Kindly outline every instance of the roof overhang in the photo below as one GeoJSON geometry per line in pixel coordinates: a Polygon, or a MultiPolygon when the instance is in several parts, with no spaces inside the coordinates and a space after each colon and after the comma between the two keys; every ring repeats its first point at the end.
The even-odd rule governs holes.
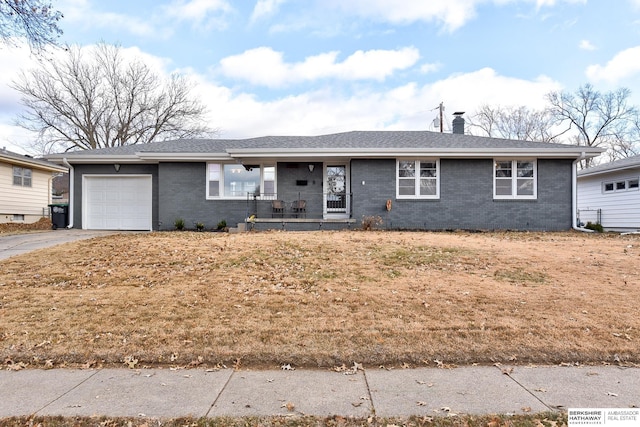
{"type": "Polygon", "coordinates": [[[561,158],[572,159],[590,157],[595,157],[601,154],[602,150],[598,148],[585,150],[549,148],[532,149],[514,148],[497,149],[493,148],[479,148],[471,150],[464,148],[429,149],[421,148],[355,149],[317,149],[304,148],[298,149],[261,150],[249,149],[228,149],[229,156],[236,159],[249,159],[253,158],[268,159],[293,159],[302,158],[307,159],[338,158],[379,158],[404,157],[467,158],[512,157],[561,158]]]}
{"type": "Polygon", "coordinates": [[[53,162],[49,165],[41,163],[42,162],[32,161],[30,158],[26,157],[22,159],[15,156],[5,156],[0,153],[0,160],[14,165],[52,172],[67,172],[67,168],[63,166],[59,166],[53,162]]]}
{"type": "Polygon", "coordinates": [[[598,169],[591,171],[588,169],[584,169],[578,172],[578,178],[591,176],[595,176],[605,174],[618,172],[628,170],[640,169],[640,161],[639,163],[616,167],[607,168],[603,169],[598,169]]]}
{"type": "Polygon", "coordinates": [[[572,147],[568,146],[560,148],[466,148],[311,148],[281,148],[271,149],[263,148],[257,149],[253,148],[229,149],[224,152],[198,153],[163,152],[137,152],[125,155],[93,154],[89,152],[70,155],[58,154],[47,156],[48,161],[63,164],[65,159],[71,164],[137,163],[186,162],[231,161],[247,162],[258,159],[262,160],[305,161],[329,159],[344,159],[367,158],[374,159],[406,157],[463,158],[503,158],[507,157],[536,158],[558,158],[575,159],[595,157],[601,154],[603,150],[599,148],[572,147]]]}
{"type": "Polygon", "coordinates": [[[70,164],[93,164],[116,163],[145,163],[150,164],[162,162],[191,162],[214,161],[227,161],[232,159],[227,153],[169,153],[137,152],[133,154],[123,155],[107,155],[103,154],[99,155],[94,154],[65,156],[60,154],[53,155],[46,157],[49,161],[62,164],[65,158],[70,164]]]}

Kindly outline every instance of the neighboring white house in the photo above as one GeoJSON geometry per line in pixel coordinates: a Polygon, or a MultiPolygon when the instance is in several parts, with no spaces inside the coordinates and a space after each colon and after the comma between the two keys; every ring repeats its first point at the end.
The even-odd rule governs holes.
{"type": "Polygon", "coordinates": [[[605,230],[620,231],[640,231],[640,155],[584,169],[578,172],[577,182],[578,190],[578,209],[579,221],[585,224],[589,222],[601,224],[605,230]]]}
{"type": "Polygon", "coordinates": [[[11,152],[0,148],[0,223],[14,222],[29,223],[35,222],[48,214],[49,205],[52,199],[52,180],[55,175],[66,172],[68,168],[40,159],[35,159],[31,157],[11,152]]]}

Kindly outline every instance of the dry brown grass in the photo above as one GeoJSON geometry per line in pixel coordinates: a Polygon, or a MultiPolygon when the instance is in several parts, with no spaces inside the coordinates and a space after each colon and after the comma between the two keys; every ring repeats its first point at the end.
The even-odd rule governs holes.
{"type": "Polygon", "coordinates": [[[501,427],[533,426],[540,427],[566,427],[568,422],[566,413],[546,413],[519,415],[489,415],[483,416],[467,415],[443,417],[431,416],[414,416],[403,418],[379,418],[375,417],[361,418],[346,417],[337,415],[327,417],[303,416],[235,417],[155,419],[138,417],[134,418],[86,417],[22,417],[0,418],[0,427],[18,427],[29,426],[52,427],[92,427],[96,426],[107,427],[241,427],[251,426],[272,427],[389,427],[396,426],[419,427],[471,427],[478,426],[501,427]]]}
{"type": "Polygon", "coordinates": [[[573,233],[430,233],[353,231],[349,232],[274,232],[238,234],[181,232],[126,234],[92,239],[23,255],[0,262],[0,357],[10,366],[57,366],[73,364],[122,364],[126,359],[131,367],[161,364],[181,366],[280,366],[331,367],[358,362],[373,366],[413,366],[507,362],[511,363],[612,362],[640,362],[640,279],[640,237],[573,233]]]}
{"type": "Polygon", "coordinates": [[[0,223],[0,235],[5,234],[9,234],[26,233],[52,229],[52,223],[50,219],[44,217],[33,223],[18,223],[14,222],[6,223],[0,223]]]}

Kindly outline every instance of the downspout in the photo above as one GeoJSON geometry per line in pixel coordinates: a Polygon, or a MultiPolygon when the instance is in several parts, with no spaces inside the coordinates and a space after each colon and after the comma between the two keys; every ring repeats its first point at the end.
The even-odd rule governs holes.
{"type": "Polygon", "coordinates": [[[69,216],[69,225],[66,227],[69,229],[73,228],[74,222],[73,204],[74,196],[74,169],[72,165],[68,162],[66,156],[62,161],[65,166],[69,169],[69,204],[68,208],[69,216]]]}
{"type": "Polygon", "coordinates": [[[587,156],[583,151],[579,157],[573,161],[572,166],[572,229],[578,231],[584,232],[588,232],[592,233],[595,230],[590,230],[585,228],[579,227],[577,221],[577,164],[587,156]]]}

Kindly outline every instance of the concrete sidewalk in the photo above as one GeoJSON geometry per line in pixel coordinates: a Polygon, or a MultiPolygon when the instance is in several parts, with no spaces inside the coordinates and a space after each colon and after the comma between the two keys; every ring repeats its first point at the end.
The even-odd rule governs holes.
{"type": "Polygon", "coordinates": [[[187,417],[299,415],[369,417],[404,417],[412,415],[445,416],[452,414],[521,414],[551,411],[565,411],[569,408],[627,408],[640,406],[640,369],[610,366],[552,367],[493,367],[461,367],[453,369],[420,368],[416,369],[369,369],[351,374],[317,370],[238,371],[227,369],[212,371],[201,369],[180,370],[160,369],[40,370],[0,371],[0,417],[32,415],[154,417],[168,418],[187,417]]]}

